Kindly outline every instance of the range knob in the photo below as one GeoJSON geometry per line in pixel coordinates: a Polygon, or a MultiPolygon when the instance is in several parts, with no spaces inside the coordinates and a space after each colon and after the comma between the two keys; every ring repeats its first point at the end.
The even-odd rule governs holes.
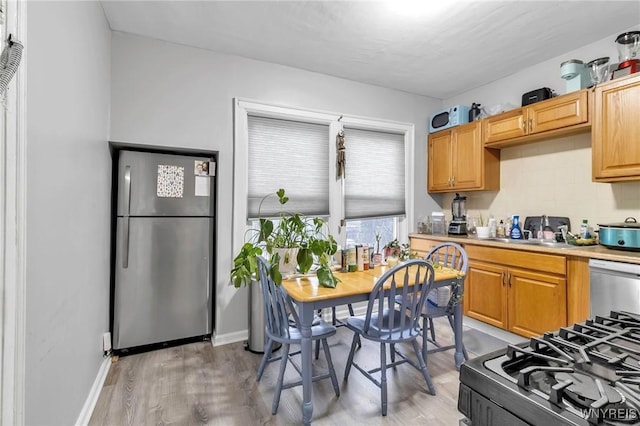
{"type": "Polygon", "coordinates": [[[618,244],[619,246],[623,246],[625,245],[625,241],[623,240],[618,240],[618,244]]]}

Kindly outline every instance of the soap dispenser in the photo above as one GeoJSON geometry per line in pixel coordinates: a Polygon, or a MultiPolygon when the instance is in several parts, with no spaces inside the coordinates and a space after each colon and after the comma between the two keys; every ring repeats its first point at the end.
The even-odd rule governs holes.
{"type": "Polygon", "coordinates": [[[518,214],[513,216],[513,221],[510,233],[510,238],[513,239],[522,239],[522,232],[519,223],[519,218],[518,214]]]}

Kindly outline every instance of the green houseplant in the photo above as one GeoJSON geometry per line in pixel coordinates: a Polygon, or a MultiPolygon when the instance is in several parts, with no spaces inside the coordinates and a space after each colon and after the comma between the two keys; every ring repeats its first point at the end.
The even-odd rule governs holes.
{"type": "MultiPolygon", "coordinates": [[[[339,280],[333,274],[330,268],[331,264],[331,257],[337,250],[337,243],[332,235],[325,236],[322,232],[325,223],[320,217],[309,218],[302,214],[281,211],[276,220],[259,217],[259,229],[251,229],[246,232],[250,235],[234,259],[234,264],[230,274],[232,284],[237,288],[247,284],[256,279],[257,269],[257,257],[266,252],[270,265],[269,274],[276,284],[280,285],[282,281],[282,269],[287,265],[293,265],[297,263],[297,267],[301,273],[308,273],[314,262],[314,256],[318,261],[319,265],[316,271],[319,284],[326,287],[335,288],[339,280]]],[[[280,205],[284,206],[288,200],[284,189],[280,189],[274,194],[269,194],[261,200],[259,211],[265,199],[270,196],[277,195],[280,205]]]]}

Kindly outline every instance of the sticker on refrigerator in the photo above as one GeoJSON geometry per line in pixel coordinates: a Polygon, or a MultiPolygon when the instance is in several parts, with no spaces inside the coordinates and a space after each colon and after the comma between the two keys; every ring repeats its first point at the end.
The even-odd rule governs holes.
{"type": "Polygon", "coordinates": [[[158,165],[157,178],[157,196],[164,198],[182,198],[184,190],[184,167],[171,165],[158,165]]]}
{"type": "Polygon", "coordinates": [[[210,196],[210,178],[207,176],[195,176],[195,196],[210,196]]]}

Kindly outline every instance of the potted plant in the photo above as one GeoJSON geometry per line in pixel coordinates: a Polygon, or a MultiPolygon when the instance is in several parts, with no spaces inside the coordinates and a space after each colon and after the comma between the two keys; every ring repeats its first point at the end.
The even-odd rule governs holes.
{"type": "Polygon", "coordinates": [[[386,260],[390,257],[399,257],[401,249],[398,239],[395,239],[385,244],[384,249],[384,256],[386,260]]]}
{"type": "MultiPolygon", "coordinates": [[[[297,268],[303,274],[309,271],[314,262],[314,255],[318,260],[319,266],[316,272],[320,286],[335,288],[339,281],[333,274],[330,268],[331,264],[331,256],[337,251],[337,243],[332,235],[325,236],[322,232],[325,222],[320,218],[309,218],[299,213],[293,213],[281,211],[276,219],[277,223],[270,219],[260,217],[258,229],[251,229],[246,232],[250,235],[234,259],[234,264],[230,274],[233,285],[237,288],[256,280],[257,268],[257,257],[264,254],[269,260],[270,266],[269,275],[277,285],[281,285],[283,273],[292,273],[297,268]]],[[[284,189],[279,189],[276,194],[282,207],[288,202],[284,189]]],[[[261,200],[259,208],[259,216],[262,204],[266,198],[275,194],[269,194],[261,200]]]]}
{"type": "Polygon", "coordinates": [[[414,259],[418,257],[418,255],[416,252],[412,253],[410,251],[410,245],[407,243],[405,243],[401,245],[400,251],[398,257],[399,257],[399,261],[402,262],[407,260],[414,259]]]}

